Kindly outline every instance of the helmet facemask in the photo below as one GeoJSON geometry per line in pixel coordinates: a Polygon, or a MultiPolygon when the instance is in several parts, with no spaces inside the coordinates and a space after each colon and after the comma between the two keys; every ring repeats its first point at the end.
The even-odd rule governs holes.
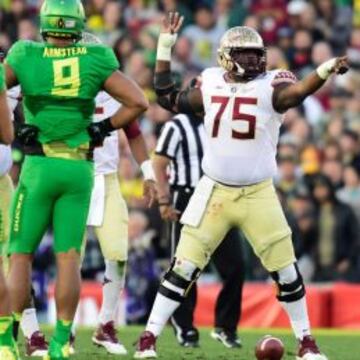
{"type": "Polygon", "coordinates": [[[234,65],[234,69],[230,72],[235,72],[237,76],[239,76],[246,80],[250,80],[255,78],[259,75],[265,72],[266,68],[266,49],[254,49],[232,48],[229,50],[229,54],[234,65]]]}

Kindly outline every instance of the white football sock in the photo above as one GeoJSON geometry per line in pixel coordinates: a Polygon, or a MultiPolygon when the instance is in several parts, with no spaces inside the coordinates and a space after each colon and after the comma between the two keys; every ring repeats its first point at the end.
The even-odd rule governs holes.
{"type": "Polygon", "coordinates": [[[159,293],[158,293],[154,302],[150,316],[146,326],[146,331],[149,331],[155,335],[156,337],[159,336],[170,318],[178,307],[180,306],[180,302],[175,301],[168,298],[159,293]]]}
{"type": "Polygon", "coordinates": [[[302,340],[304,336],[312,335],[311,334],[310,326],[307,309],[306,298],[304,297],[301,299],[291,303],[281,302],[284,309],[288,314],[293,331],[297,339],[302,340]]]}
{"type": "MultiPolygon", "coordinates": [[[[147,323],[146,330],[154,334],[156,337],[159,336],[169,319],[180,305],[180,301],[173,300],[165,296],[158,292],[149,318],[147,323]]],[[[193,277],[197,269],[196,265],[189,261],[184,259],[176,259],[172,270],[182,278],[190,283],[193,279],[193,277]]],[[[178,294],[182,298],[185,296],[186,290],[174,284],[167,280],[163,280],[161,286],[174,293],[178,294]]]]}
{"type": "Polygon", "coordinates": [[[73,321],[71,329],[71,335],[75,337],[76,335],[76,326],[77,326],[75,322],[76,321],[73,321]]]}
{"type": "MultiPolygon", "coordinates": [[[[304,336],[307,336],[311,334],[310,325],[307,308],[306,298],[305,296],[297,301],[289,302],[281,302],[284,309],[287,313],[294,333],[297,339],[302,340],[304,336]]],[[[280,284],[288,284],[294,282],[298,278],[298,274],[296,270],[294,265],[291,265],[279,271],[278,270],[279,280],[280,284]]]]}
{"type": "Polygon", "coordinates": [[[28,308],[30,309],[25,309],[22,314],[20,325],[23,333],[26,338],[30,338],[34,333],[40,330],[35,308],[28,308]]]}
{"type": "Polygon", "coordinates": [[[105,278],[103,286],[103,295],[102,304],[99,317],[100,324],[105,324],[111,321],[114,321],[118,307],[120,298],[120,293],[124,286],[125,276],[126,262],[121,262],[105,260],[106,267],[105,274],[105,278]]]}

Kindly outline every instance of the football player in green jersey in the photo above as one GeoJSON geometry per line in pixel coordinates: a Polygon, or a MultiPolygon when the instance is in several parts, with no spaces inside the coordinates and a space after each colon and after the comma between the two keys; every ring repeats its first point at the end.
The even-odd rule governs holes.
{"type": "MultiPolygon", "coordinates": [[[[11,314],[9,298],[5,280],[2,268],[2,259],[0,253],[0,359],[14,360],[18,359],[18,352],[17,347],[12,335],[12,328],[13,322],[11,314]]],[[[10,116],[10,111],[7,104],[5,81],[4,80],[4,69],[2,64],[0,62],[0,143],[10,145],[14,136],[12,123],[10,116]]],[[[2,226],[2,219],[0,215],[0,229],[2,226]]]]}
{"type": "Polygon", "coordinates": [[[48,359],[65,359],[69,357],[68,345],[71,326],[78,302],[80,289],[79,254],[85,229],[93,183],[93,164],[90,160],[92,146],[101,145],[104,138],[112,131],[126,125],[144,112],[148,105],[143,93],[137,85],[117,70],[119,65],[112,50],[104,45],[80,43],[85,20],[83,7],[80,0],[45,0],[40,12],[41,33],[45,42],[20,41],[14,44],[5,61],[7,86],[21,85],[26,124],[16,131],[16,136],[24,144],[26,156],[12,208],[12,219],[9,249],[10,259],[9,288],[12,308],[15,314],[21,314],[27,302],[30,291],[31,267],[32,256],[48,226],[53,225],[57,268],[55,295],[58,318],[54,335],[50,343],[48,359]],[[94,98],[102,88],[123,105],[113,118],[91,124],[95,106],[94,98]]]}

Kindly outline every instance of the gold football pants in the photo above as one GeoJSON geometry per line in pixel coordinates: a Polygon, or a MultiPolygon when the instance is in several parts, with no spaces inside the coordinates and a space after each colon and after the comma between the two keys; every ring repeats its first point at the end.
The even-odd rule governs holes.
{"type": "Polygon", "coordinates": [[[128,211],[126,203],[122,196],[118,179],[118,175],[116,173],[105,175],[105,197],[104,216],[102,226],[94,226],[94,231],[99,241],[102,253],[106,260],[119,261],[127,261],[128,253],[128,211]]]}
{"type": "Polygon", "coordinates": [[[235,187],[225,186],[217,183],[208,202],[206,210],[198,227],[184,226],[176,253],[176,258],[190,260],[201,269],[205,267],[214,251],[224,238],[226,233],[233,227],[237,227],[241,229],[257,255],[266,269],[271,272],[280,270],[296,261],[291,236],[291,231],[288,225],[271,179],[258,184],[241,187],[235,187]]]}

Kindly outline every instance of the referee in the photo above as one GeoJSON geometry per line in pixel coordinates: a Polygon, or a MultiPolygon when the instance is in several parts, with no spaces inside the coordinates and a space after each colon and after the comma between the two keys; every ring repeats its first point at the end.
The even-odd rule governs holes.
{"type": "MultiPolygon", "coordinates": [[[[172,256],[180,237],[182,225],[178,220],[187,206],[197,184],[203,174],[201,166],[203,151],[205,132],[204,126],[201,118],[178,114],[173,119],[166,123],[159,138],[153,162],[153,166],[158,183],[160,212],[163,220],[171,221],[169,234],[172,256]]],[[[212,260],[223,281],[223,287],[217,299],[215,314],[215,328],[211,335],[214,339],[221,341],[227,348],[237,348],[242,346],[236,330],[240,317],[242,290],[244,279],[243,257],[240,237],[237,230],[233,229],[228,234],[214,254],[212,260]]],[[[175,313],[171,321],[174,328],[178,342],[184,347],[197,347],[199,343],[199,331],[194,327],[193,318],[197,296],[197,289],[195,284],[190,291],[185,301],[175,313]]]]}

